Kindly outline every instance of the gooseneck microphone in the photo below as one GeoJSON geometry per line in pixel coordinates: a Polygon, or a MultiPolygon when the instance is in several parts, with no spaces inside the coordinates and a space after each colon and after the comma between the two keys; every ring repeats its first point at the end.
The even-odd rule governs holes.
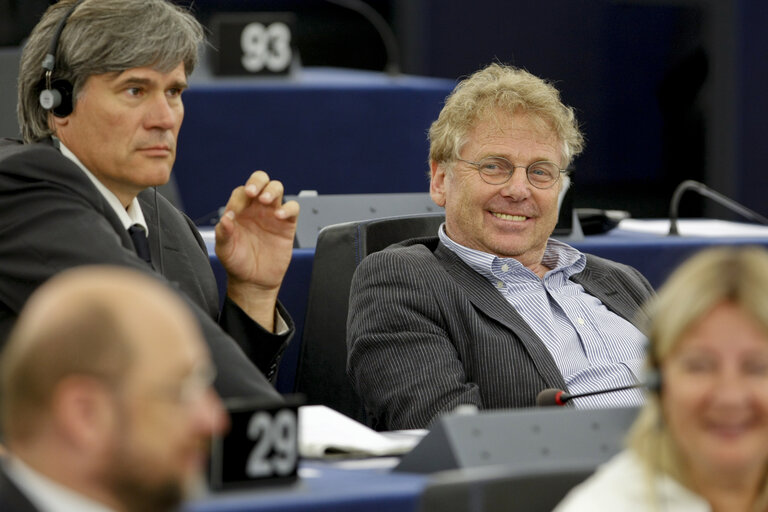
{"type": "Polygon", "coordinates": [[[668,235],[679,235],[677,224],[678,216],[678,208],[681,197],[685,191],[692,190],[703,196],[711,199],[730,210],[750,220],[760,223],[764,225],[768,225],[768,218],[767,218],[710,188],[703,184],[694,180],[684,180],[675,190],[670,205],[670,210],[669,214],[670,222],[670,226],[668,235]]]}
{"type": "Polygon", "coordinates": [[[632,389],[638,388],[647,386],[643,382],[636,384],[619,387],[612,388],[572,395],[560,389],[550,388],[543,390],[537,395],[536,402],[536,406],[563,406],[572,399],[632,389]]]}
{"type": "Polygon", "coordinates": [[[396,76],[400,74],[400,59],[398,42],[391,28],[385,19],[377,10],[367,3],[361,0],[327,0],[328,2],[351,10],[363,16],[374,28],[382,40],[385,47],[387,61],[385,71],[392,76],[396,76]]]}

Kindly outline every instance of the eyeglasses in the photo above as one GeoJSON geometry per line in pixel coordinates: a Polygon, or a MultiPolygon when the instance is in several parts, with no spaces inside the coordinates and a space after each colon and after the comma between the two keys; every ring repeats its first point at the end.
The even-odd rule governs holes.
{"type": "Polygon", "coordinates": [[[527,180],[533,187],[541,189],[547,189],[552,187],[559,180],[561,173],[566,173],[568,170],[560,169],[558,165],[550,161],[538,161],[533,163],[526,167],[522,166],[517,166],[513,164],[505,158],[492,156],[484,158],[478,162],[474,162],[458,158],[457,160],[464,162],[477,168],[481,178],[485,182],[492,185],[499,185],[507,183],[510,179],[515,169],[519,167],[526,169],[527,180]]]}
{"type": "Polygon", "coordinates": [[[209,365],[205,364],[194,367],[194,370],[180,381],[160,386],[154,389],[153,395],[156,399],[160,399],[181,405],[188,405],[194,402],[202,396],[212,386],[217,374],[216,369],[209,365]]]}

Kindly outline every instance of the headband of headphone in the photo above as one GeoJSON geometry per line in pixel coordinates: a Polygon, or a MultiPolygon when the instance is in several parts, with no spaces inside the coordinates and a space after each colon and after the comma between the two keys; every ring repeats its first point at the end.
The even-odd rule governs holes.
{"type": "Polygon", "coordinates": [[[60,38],[68,19],[74,11],[84,0],[78,0],[64,15],[56,28],[48,50],[43,60],[42,67],[44,71],[44,78],[45,84],[44,89],[40,92],[39,101],[41,106],[46,110],[51,111],[56,117],[66,117],[73,111],[73,98],[72,100],[73,86],[68,80],[60,79],[53,80],[52,76],[54,69],[57,50],[60,38]]]}

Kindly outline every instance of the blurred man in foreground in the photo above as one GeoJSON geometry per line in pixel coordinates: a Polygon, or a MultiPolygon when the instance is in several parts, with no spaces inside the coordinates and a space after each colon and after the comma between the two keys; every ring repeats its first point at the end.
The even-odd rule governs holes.
{"type": "Polygon", "coordinates": [[[164,511],[174,509],[198,482],[211,436],[224,430],[227,420],[220,401],[212,389],[213,368],[197,322],[181,299],[156,281],[137,272],[113,267],[83,267],[62,273],[41,287],[31,298],[18,320],[0,360],[0,416],[8,454],[0,472],[0,511],[112,510],[117,511],[164,511]]]}

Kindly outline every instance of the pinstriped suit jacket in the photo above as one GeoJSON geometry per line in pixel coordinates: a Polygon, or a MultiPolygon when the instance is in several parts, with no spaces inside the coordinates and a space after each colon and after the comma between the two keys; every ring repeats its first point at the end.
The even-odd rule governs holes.
{"type": "MultiPolygon", "coordinates": [[[[374,426],[380,430],[427,427],[435,417],[462,404],[473,404],[481,408],[513,408],[534,406],[537,393],[546,388],[567,389],[563,377],[545,345],[501,294],[481,275],[474,271],[434,236],[406,241],[370,255],[361,262],[353,277],[347,327],[348,371],[352,384],[363,401],[374,426]]],[[[650,284],[636,269],[587,254],[586,269],[571,278],[613,312],[633,323],[646,320],[639,308],[654,292],[650,284]]]]}

